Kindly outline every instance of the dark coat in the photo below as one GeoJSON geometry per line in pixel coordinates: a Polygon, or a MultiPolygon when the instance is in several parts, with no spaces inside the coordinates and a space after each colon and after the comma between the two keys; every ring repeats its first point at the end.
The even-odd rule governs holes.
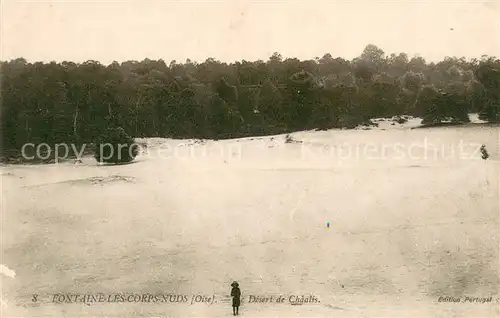
{"type": "Polygon", "coordinates": [[[234,307],[238,307],[240,306],[240,302],[241,292],[239,288],[237,287],[233,287],[231,291],[232,302],[232,306],[234,307]]]}

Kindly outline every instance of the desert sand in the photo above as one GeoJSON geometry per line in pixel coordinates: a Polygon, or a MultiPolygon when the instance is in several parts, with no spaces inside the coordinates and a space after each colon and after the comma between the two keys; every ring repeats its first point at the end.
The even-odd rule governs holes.
{"type": "Polygon", "coordinates": [[[295,142],[286,143],[284,135],[217,141],[172,140],[155,138],[142,140],[149,146],[131,165],[98,165],[93,158],[84,158],[82,163],[65,162],[48,165],[2,166],[2,317],[81,317],[85,316],[224,317],[233,316],[227,299],[232,280],[238,281],[242,292],[241,317],[499,317],[499,126],[475,126],[410,129],[413,121],[400,125],[381,120],[378,129],[308,131],[290,134],[295,142]],[[209,304],[127,302],[111,303],[53,303],[53,294],[104,293],[215,295],[216,302],[209,304]],[[438,301],[439,297],[492,297],[492,301],[484,303],[455,303],[438,301]],[[290,305],[289,295],[312,295],[320,301],[314,304],[290,305]],[[250,295],[286,298],[284,303],[249,303],[250,295]],[[477,149],[482,144],[486,145],[491,158],[483,161],[477,149]],[[375,149],[365,153],[367,145],[375,149]]]}

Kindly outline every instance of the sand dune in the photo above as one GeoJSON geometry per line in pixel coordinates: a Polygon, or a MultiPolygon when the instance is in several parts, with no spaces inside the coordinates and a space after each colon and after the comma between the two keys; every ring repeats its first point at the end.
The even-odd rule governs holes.
{"type": "Polygon", "coordinates": [[[2,262],[17,274],[14,278],[2,277],[3,298],[8,302],[2,317],[37,316],[101,316],[224,317],[232,315],[227,298],[232,280],[239,281],[243,296],[242,317],[499,317],[499,127],[419,129],[380,127],[371,131],[355,130],[334,130],[291,134],[299,143],[285,143],[285,135],[222,141],[148,139],[147,153],[142,153],[133,164],[121,166],[100,166],[90,157],[78,165],[67,163],[39,166],[8,166],[2,168],[2,262]],[[212,304],[158,303],[54,303],[53,294],[106,293],[215,295],[217,302],[212,304]],[[444,297],[492,297],[492,301],[483,304],[438,302],[444,297]],[[290,295],[315,295],[320,303],[292,305],[288,302],[290,295]],[[286,297],[285,303],[249,303],[250,295],[286,297]],[[492,156],[485,162],[475,148],[483,143],[492,156]],[[369,153],[352,151],[369,146],[375,149],[369,153]],[[399,142],[403,148],[393,148],[399,142]]]}

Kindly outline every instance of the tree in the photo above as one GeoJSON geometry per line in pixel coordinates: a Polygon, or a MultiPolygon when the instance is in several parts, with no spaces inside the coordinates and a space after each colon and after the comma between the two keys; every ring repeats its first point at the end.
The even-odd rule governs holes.
{"type": "Polygon", "coordinates": [[[382,67],[385,62],[385,55],[384,51],[375,45],[374,44],[370,44],[365,47],[360,57],[360,59],[367,63],[366,65],[371,68],[379,72],[381,71],[382,67]]]}
{"type": "Polygon", "coordinates": [[[475,75],[478,80],[485,88],[487,99],[482,110],[481,109],[480,118],[486,120],[490,122],[500,122],[500,70],[486,63],[482,63],[476,70],[475,75]]]}
{"type": "Polygon", "coordinates": [[[99,163],[113,163],[115,164],[131,162],[138,154],[138,145],[134,143],[134,139],[129,136],[120,126],[115,128],[106,128],[102,134],[100,134],[95,144],[96,147],[94,156],[99,163]]]}
{"type": "Polygon", "coordinates": [[[327,54],[313,60],[286,58],[276,52],[266,61],[242,61],[227,63],[209,57],[201,64],[188,60],[184,63],[173,61],[167,64],[162,60],[151,60],[114,62],[106,66],[92,60],[81,63],[66,61],[59,63],[28,62],[22,59],[1,62],[2,76],[1,85],[2,105],[0,109],[1,151],[18,155],[24,143],[89,143],[95,141],[107,127],[122,127],[125,133],[134,137],[205,138],[223,138],[294,131],[315,128],[328,129],[332,127],[352,128],[374,117],[383,117],[407,114],[423,117],[425,122],[468,121],[467,112],[480,112],[480,118],[493,122],[498,121],[500,105],[500,59],[488,56],[469,60],[459,57],[448,57],[436,63],[427,61],[417,56],[409,58],[406,53],[394,53],[386,56],[383,50],[374,45],[367,45],[359,57],[349,60],[327,54]]]}
{"type": "Polygon", "coordinates": [[[238,98],[238,93],[237,88],[233,85],[228,84],[226,79],[225,78],[221,78],[218,83],[216,87],[216,90],[220,98],[230,105],[236,105],[238,98]]]}
{"type": "Polygon", "coordinates": [[[276,86],[268,79],[266,79],[258,91],[256,97],[256,109],[260,115],[264,118],[265,122],[271,125],[275,125],[276,126],[282,124],[284,119],[283,114],[283,99],[280,92],[276,86]]]}
{"type": "Polygon", "coordinates": [[[313,74],[306,71],[301,71],[293,74],[289,79],[287,89],[288,96],[290,99],[290,107],[294,110],[289,111],[290,115],[289,119],[291,127],[307,127],[310,122],[311,114],[317,100],[317,94],[319,86],[313,74]]]}
{"type": "Polygon", "coordinates": [[[470,122],[467,111],[468,109],[466,101],[461,95],[454,93],[449,93],[441,91],[436,94],[427,106],[422,123],[425,124],[436,124],[445,121],[451,121],[455,123],[465,123],[470,122]]]}

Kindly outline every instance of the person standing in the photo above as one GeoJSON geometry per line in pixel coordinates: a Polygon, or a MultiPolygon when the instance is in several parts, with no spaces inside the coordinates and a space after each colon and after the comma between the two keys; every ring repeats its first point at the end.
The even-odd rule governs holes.
{"type": "Polygon", "coordinates": [[[239,284],[235,281],[231,284],[232,288],[231,293],[232,301],[233,315],[235,315],[235,316],[239,314],[239,310],[240,302],[241,292],[239,288],[239,284]]]}

